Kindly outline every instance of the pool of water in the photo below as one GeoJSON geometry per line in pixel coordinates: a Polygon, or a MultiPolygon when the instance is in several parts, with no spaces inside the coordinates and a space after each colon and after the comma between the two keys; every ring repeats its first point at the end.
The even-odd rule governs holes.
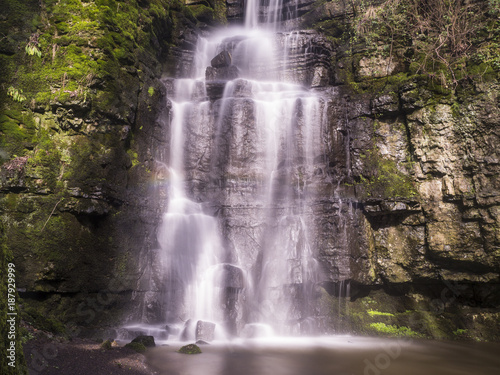
{"type": "Polygon", "coordinates": [[[147,359],[150,365],[156,369],[163,375],[326,375],[480,375],[500,375],[500,344],[492,343],[463,343],[400,339],[387,339],[337,336],[320,338],[291,338],[248,340],[239,340],[228,342],[217,342],[201,346],[202,353],[195,355],[180,354],[176,351],[185,343],[168,343],[169,346],[159,346],[148,352],[147,359]]]}

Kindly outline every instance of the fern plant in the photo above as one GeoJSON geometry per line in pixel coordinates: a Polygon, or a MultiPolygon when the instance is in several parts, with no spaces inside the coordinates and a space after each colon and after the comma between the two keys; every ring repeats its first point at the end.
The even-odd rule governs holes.
{"type": "Polygon", "coordinates": [[[35,45],[30,42],[30,43],[27,44],[25,48],[26,53],[31,56],[35,55],[41,58],[41,52],[35,45]]]}
{"type": "Polygon", "coordinates": [[[11,86],[10,86],[7,91],[7,94],[12,97],[14,101],[21,102],[25,101],[26,100],[26,96],[23,95],[23,93],[22,89],[17,89],[11,86]]]}

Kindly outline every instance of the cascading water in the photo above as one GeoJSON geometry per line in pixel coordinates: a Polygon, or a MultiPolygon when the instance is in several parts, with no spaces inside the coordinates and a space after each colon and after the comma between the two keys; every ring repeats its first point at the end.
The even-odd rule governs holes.
{"type": "Polygon", "coordinates": [[[170,333],[176,332],[179,338],[205,338],[200,331],[213,331],[213,322],[216,326],[215,334],[226,334],[251,337],[261,335],[314,333],[312,301],[319,272],[312,241],[314,221],[311,203],[314,197],[315,149],[325,118],[325,102],[318,93],[305,89],[302,83],[304,74],[291,63],[291,58],[306,62],[307,45],[312,37],[296,32],[276,32],[280,24],[293,14],[295,7],[293,2],[272,1],[268,7],[259,7],[258,0],[247,1],[245,28],[226,29],[207,38],[200,38],[194,58],[192,78],[167,80],[170,85],[168,94],[171,104],[168,208],[158,232],[159,287],[162,297],[159,321],[163,321],[170,333]],[[214,133],[201,149],[195,145],[206,131],[214,133]],[[249,215],[239,214],[231,218],[224,218],[224,212],[248,210],[249,215]],[[221,65],[214,64],[212,58],[222,55],[230,59],[221,65]]]}
{"type": "Polygon", "coordinates": [[[171,143],[170,164],[170,196],[168,210],[163,217],[163,222],[158,234],[158,241],[161,246],[162,267],[166,272],[166,282],[170,284],[166,289],[166,320],[171,320],[181,314],[188,317],[196,317],[212,321],[217,319],[217,307],[215,303],[217,295],[211,276],[212,269],[221,262],[221,243],[218,233],[216,220],[203,212],[202,205],[187,198],[185,189],[184,152],[185,144],[184,127],[186,122],[204,122],[209,114],[207,102],[195,104],[191,101],[196,82],[192,80],[177,80],[175,84],[176,100],[172,101],[171,143]],[[182,304],[176,309],[172,309],[169,302],[178,300],[174,295],[181,293],[179,300],[182,304]]]}
{"type": "Polygon", "coordinates": [[[260,5],[260,0],[246,0],[245,15],[245,24],[246,28],[265,28],[273,30],[277,30],[280,26],[282,22],[291,19],[296,18],[297,9],[297,5],[296,1],[274,0],[270,0],[268,6],[264,7],[260,5]]]}

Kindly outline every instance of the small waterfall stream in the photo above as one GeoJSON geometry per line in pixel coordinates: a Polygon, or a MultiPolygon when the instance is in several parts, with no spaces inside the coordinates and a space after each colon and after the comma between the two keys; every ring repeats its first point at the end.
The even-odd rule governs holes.
{"type": "Polygon", "coordinates": [[[280,30],[280,24],[293,16],[296,8],[293,1],[284,7],[282,0],[272,0],[267,7],[259,6],[259,0],[247,1],[245,26],[228,28],[199,39],[193,62],[191,77],[166,79],[170,86],[167,99],[171,101],[168,206],[158,230],[157,278],[162,301],[158,314],[161,325],[136,328],[143,332],[161,337],[173,336],[182,339],[211,339],[231,336],[294,335],[316,333],[313,302],[320,271],[312,239],[314,222],[311,203],[315,195],[315,185],[312,181],[316,168],[315,148],[326,120],[325,99],[317,92],[307,88],[303,81],[305,67],[300,67],[300,61],[305,61],[311,34],[280,30]],[[229,62],[217,66],[212,59],[229,55],[229,62]],[[223,212],[240,212],[227,219],[223,212]],[[290,63],[292,56],[299,66],[290,63]],[[207,139],[198,145],[197,139],[207,139]]]}

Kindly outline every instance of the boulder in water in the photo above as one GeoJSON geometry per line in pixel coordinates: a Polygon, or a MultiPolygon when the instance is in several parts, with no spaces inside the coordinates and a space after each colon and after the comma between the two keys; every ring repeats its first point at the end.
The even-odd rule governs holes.
{"type": "Polygon", "coordinates": [[[238,74],[239,74],[237,66],[230,66],[228,67],[222,67],[218,68],[212,67],[207,67],[205,74],[206,81],[219,81],[217,80],[223,81],[232,80],[238,78],[238,74]]]}
{"type": "Polygon", "coordinates": [[[181,340],[184,341],[190,340],[194,338],[193,332],[194,330],[194,322],[190,319],[188,319],[185,323],[185,324],[180,337],[181,340]]]}
{"type": "Polygon", "coordinates": [[[216,56],[211,60],[211,66],[215,68],[219,68],[228,67],[230,66],[232,62],[232,58],[230,53],[227,51],[222,51],[216,56]]]}
{"type": "Polygon", "coordinates": [[[203,321],[202,322],[201,320],[197,322],[196,329],[196,339],[197,341],[201,340],[206,341],[213,341],[214,337],[215,327],[216,326],[214,323],[203,321]]]}
{"type": "Polygon", "coordinates": [[[136,338],[132,340],[132,343],[139,343],[145,346],[146,347],[155,347],[156,345],[153,336],[139,335],[141,336],[137,336],[136,338]]]}
{"type": "Polygon", "coordinates": [[[146,347],[142,343],[136,342],[133,342],[126,344],[125,347],[134,350],[139,353],[142,353],[146,351],[146,347]]]}
{"type": "Polygon", "coordinates": [[[240,289],[244,288],[244,278],[242,270],[238,267],[230,264],[224,264],[223,267],[224,273],[224,277],[223,286],[233,288],[240,289]]]}
{"type": "Polygon", "coordinates": [[[198,354],[202,353],[200,348],[195,344],[189,344],[180,348],[178,352],[184,354],[198,354]]]}

